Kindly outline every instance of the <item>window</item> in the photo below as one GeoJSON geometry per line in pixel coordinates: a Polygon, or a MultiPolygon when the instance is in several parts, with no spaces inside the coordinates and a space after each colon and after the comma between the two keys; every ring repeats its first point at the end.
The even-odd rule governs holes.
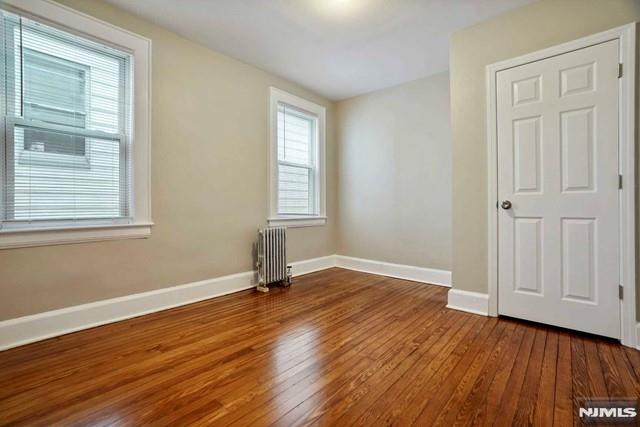
{"type": "Polygon", "coordinates": [[[149,145],[148,90],[149,41],[54,3],[36,0],[25,4],[12,0],[7,0],[0,10],[0,88],[4,96],[0,98],[3,129],[0,139],[0,248],[119,238],[146,237],[150,231],[148,156],[149,145]],[[67,28],[83,28],[82,33],[67,28]],[[38,19],[38,15],[47,17],[47,21],[38,19]]]}
{"type": "Polygon", "coordinates": [[[325,223],[324,157],[325,111],[324,107],[271,87],[271,129],[270,168],[271,172],[270,189],[270,216],[269,221],[270,225],[284,224],[291,226],[321,225],[325,223]]]}

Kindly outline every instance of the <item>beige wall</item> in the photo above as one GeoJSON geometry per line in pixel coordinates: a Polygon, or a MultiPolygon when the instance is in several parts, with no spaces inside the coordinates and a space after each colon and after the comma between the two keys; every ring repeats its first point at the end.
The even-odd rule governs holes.
{"type": "Polygon", "coordinates": [[[640,20],[640,0],[543,0],[454,33],[450,42],[451,100],[453,154],[453,286],[458,289],[487,293],[487,192],[485,99],[485,65],[555,45],[635,21],[640,20]]]}
{"type": "Polygon", "coordinates": [[[252,269],[251,249],[257,228],[265,223],[267,212],[267,130],[268,86],[273,85],[324,105],[328,108],[327,150],[328,222],[326,226],[291,230],[289,248],[291,261],[327,255],[335,253],[336,231],[336,147],[333,128],[334,112],[332,103],[284,80],[184,39],[168,31],[97,1],[63,0],[64,4],[152,39],[153,44],[152,194],[154,227],[151,238],[144,240],[129,240],[8,250],[0,251],[0,320],[244,271],[252,269]]]}
{"type": "Polygon", "coordinates": [[[451,265],[451,151],[449,117],[449,76],[447,72],[338,103],[339,175],[339,254],[401,264],[449,270],[451,265]]]}
{"type": "Polygon", "coordinates": [[[339,148],[334,130],[336,111],[332,103],[289,82],[184,39],[168,31],[97,1],[59,0],[65,4],[153,39],[153,99],[152,186],[154,227],[151,239],[118,241],[0,251],[0,320],[4,319],[249,270],[252,263],[250,253],[257,227],[264,224],[267,213],[266,176],[268,86],[274,85],[324,105],[328,108],[327,171],[329,223],[325,226],[291,230],[289,248],[292,261],[337,253],[398,263],[453,270],[453,287],[486,293],[486,204],[485,65],[640,19],[640,0],[542,0],[453,34],[451,41],[451,149],[448,143],[446,73],[339,103],[341,143],[339,148]],[[450,213],[449,194],[449,149],[453,159],[453,209],[450,213]],[[452,214],[452,260],[449,238],[452,214]]]}

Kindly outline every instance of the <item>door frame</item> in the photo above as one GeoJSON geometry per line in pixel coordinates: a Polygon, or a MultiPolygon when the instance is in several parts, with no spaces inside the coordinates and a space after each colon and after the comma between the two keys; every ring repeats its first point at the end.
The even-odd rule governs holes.
{"type": "Polygon", "coordinates": [[[487,207],[488,219],[488,315],[498,317],[498,193],[497,124],[497,72],[573,51],[612,40],[619,40],[620,51],[619,60],[623,65],[623,74],[619,81],[619,172],[623,177],[623,184],[620,194],[619,212],[620,224],[620,279],[624,292],[624,297],[621,301],[621,343],[626,346],[637,348],[640,328],[636,326],[636,317],[635,210],[635,131],[636,120],[635,113],[636,39],[636,22],[511,59],[491,64],[486,67],[488,191],[487,207]]]}

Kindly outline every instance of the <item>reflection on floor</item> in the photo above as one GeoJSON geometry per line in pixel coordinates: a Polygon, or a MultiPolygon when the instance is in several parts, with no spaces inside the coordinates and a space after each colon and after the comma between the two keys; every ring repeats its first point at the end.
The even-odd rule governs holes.
{"type": "Polygon", "coordinates": [[[197,423],[212,425],[294,425],[317,422],[326,425],[400,425],[505,424],[572,425],[579,400],[584,397],[640,397],[640,353],[609,340],[518,321],[484,317],[446,309],[446,288],[334,268],[298,278],[290,289],[278,289],[266,294],[248,291],[60,337],[0,353],[0,424],[50,425],[54,423],[104,425],[181,425],[197,423]]]}

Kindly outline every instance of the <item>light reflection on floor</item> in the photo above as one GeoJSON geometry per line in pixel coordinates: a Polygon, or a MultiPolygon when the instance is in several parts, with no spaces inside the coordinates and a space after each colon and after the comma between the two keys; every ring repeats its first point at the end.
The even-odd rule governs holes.
{"type": "MultiPolygon", "coordinates": [[[[322,366],[317,354],[325,354],[320,348],[322,344],[318,342],[320,337],[317,327],[311,323],[306,323],[283,332],[282,336],[277,339],[270,359],[272,372],[275,372],[277,377],[283,380],[287,391],[274,394],[274,407],[278,409],[278,415],[285,415],[292,407],[290,401],[295,397],[299,397],[299,393],[311,392],[303,385],[315,383],[322,375],[322,366]],[[294,377],[301,372],[304,373],[293,382],[294,377]],[[306,354],[305,358],[301,361],[300,354],[306,354]]],[[[309,403],[322,401],[323,396],[314,394],[309,403]]]]}

